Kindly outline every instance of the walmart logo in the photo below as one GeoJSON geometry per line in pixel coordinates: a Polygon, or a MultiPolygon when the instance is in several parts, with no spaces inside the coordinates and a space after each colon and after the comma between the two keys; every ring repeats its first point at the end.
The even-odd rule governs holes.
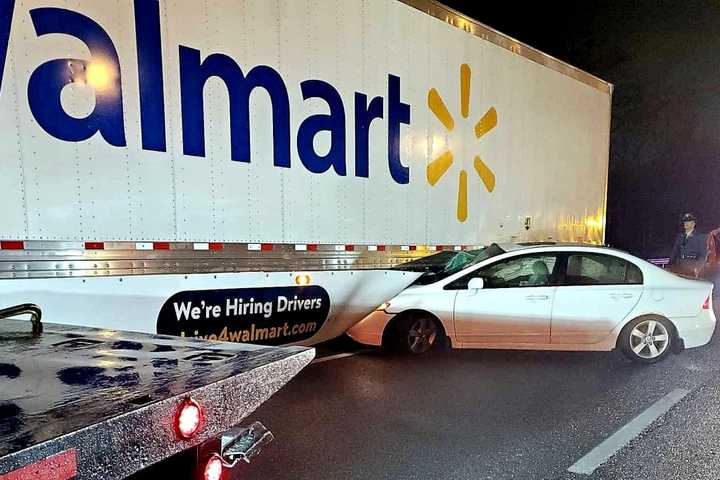
{"type": "MultiPolygon", "coordinates": [[[[431,88],[428,93],[428,106],[435,116],[442,124],[449,133],[455,130],[455,121],[440,95],[435,88],[431,88]]],[[[427,165],[427,181],[433,186],[444,177],[454,163],[454,157],[452,149],[448,149],[427,165]]],[[[461,166],[458,177],[457,219],[461,222],[466,221],[468,214],[468,175],[466,169],[461,166]]],[[[469,108],[471,70],[468,64],[463,64],[460,68],[461,116],[466,119],[469,117],[469,108]]],[[[475,137],[479,139],[497,126],[497,113],[494,107],[490,107],[474,126],[475,137]]],[[[495,176],[493,172],[484,162],[479,155],[475,155],[473,163],[474,169],[489,193],[495,189],[495,176]]]]}

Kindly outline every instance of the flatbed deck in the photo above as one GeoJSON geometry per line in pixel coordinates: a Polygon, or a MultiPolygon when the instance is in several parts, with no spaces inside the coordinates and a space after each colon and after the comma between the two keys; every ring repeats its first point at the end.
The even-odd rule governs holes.
{"type": "Polygon", "coordinates": [[[66,460],[74,455],[78,478],[123,478],[149,465],[207,440],[236,425],[312,360],[315,350],[302,347],[266,347],[50,324],[44,324],[44,332],[38,336],[31,334],[30,321],[0,320],[0,477],[25,466],[61,454],[66,460]],[[202,406],[204,415],[203,429],[191,440],[179,439],[172,425],[179,404],[190,396],[202,406]]]}

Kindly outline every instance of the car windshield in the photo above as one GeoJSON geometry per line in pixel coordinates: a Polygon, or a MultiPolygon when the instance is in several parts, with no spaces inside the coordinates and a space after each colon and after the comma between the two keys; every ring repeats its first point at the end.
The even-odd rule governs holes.
{"type": "Polygon", "coordinates": [[[492,244],[489,246],[481,249],[461,251],[445,251],[405,263],[394,268],[406,271],[414,271],[425,272],[425,274],[418,278],[412,285],[425,285],[433,283],[448,277],[471,265],[475,264],[506,252],[496,244],[492,244]]]}

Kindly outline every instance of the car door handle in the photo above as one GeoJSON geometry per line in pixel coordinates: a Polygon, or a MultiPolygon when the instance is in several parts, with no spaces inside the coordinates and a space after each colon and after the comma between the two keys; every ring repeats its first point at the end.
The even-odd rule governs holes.
{"type": "Polygon", "coordinates": [[[534,301],[539,300],[547,300],[550,298],[549,295],[529,295],[525,297],[528,300],[534,301]]]}
{"type": "Polygon", "coordinates": [[[620,299],[628,299],[633,297],[633,294],[625,293],[624,294],[618,293],[611,293],[610,296],[611,298],[620,299]]]}

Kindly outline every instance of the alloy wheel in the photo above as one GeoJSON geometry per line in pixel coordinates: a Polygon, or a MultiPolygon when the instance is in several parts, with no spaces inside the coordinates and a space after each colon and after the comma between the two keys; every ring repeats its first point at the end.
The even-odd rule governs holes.
{"type": "Polygon", "coordinates": [[[645,359],[654,359],[662,355],[668,347],[670,343],[670,334],[664,324],[656,320],[646,320],[639,323],[632,329],[629,340],[630,342],[630,349],[639,357],[645,359]]]}
{"type": "Polygon", "coordinates": [[[417,318],[412,324],[408,332],[408,348],[413,353],[423,353],[429,350],[433,345],[437,336],[437,327],[434,321],[428,318],[417,318]]]}

